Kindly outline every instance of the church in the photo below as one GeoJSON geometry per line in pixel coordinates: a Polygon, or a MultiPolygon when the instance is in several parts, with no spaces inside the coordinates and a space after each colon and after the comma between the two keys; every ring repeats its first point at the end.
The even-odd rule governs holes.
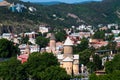
{"type": "MultiPolygon", "coordinates": [[[[48,48],[47,47],[46,52],[50,52],[51,54],[51,51],[54,55],[55,56],[57,57],[59,64],[60,62],[60,67],[64,68],[66,70],[67,74],[72,75],[79,75],[79,55],[75,54],[74,56],[73,51],[73,44],[69,37],[67,37],[67,38],[64,43],[65,44],[61,44],[59,45],[64,47],[63,48],[62,50],[58,49],[57,43],[55,38],[54,34],[51,34],[51,36],[49,44],[50,44],[48,48]]],[[[25,49],[24,54],[22,54],[17,57],[18,59],[18,60],[22,61],[22,63],[26,62],[29,56],[30,52],[30,47],[27,43],[27,45],[25,49]]]]}
{"type": "Polygon", "coordinates": [[[58,60],[60,63],[60,65],[63,69],[64,67],[67,72],[67,74],[72,75],[79,75],[79,55],[73,55],[73,44],[69,37],[68,36],[64,43],[63,48],[64,46],[63,54],[61,54],[57,55],[58,60]]]}
{"type": "Polygon", "coordinates": [[[54,53],[58,50],[56,50],[56,44],[55,37],[52,33],[50,40],[50,46],[49,51],[53,52],[54,55],[57,56],[58,60],[59,63],[60,61],[60,67],[64,68],[66,70],[67,74],[72,75],[79,75],[79,55],[73,55],[73,44],[69,37],[68,36],[63,45],[63,54],[61,53],[54,53]]]}

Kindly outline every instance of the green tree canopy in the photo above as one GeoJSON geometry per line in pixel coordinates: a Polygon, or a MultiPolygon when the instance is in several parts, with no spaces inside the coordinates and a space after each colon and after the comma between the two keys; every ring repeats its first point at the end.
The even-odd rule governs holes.
{"type": "Polygon", "coordinates": [[[92,74],[90,75],[89,80],[119,80],[120,78],[120,71],[115,71],[109,74],[97,76],[98,75],[92,74]]]}
{"type": "Polygon", "coordinates": [[[47,38],[41,37],[43,36],[38,36],[36,39],[36,43],[42,47],[48,46],[47,45],[49,41],[49,39],[47,38]]]}
{"type": "Polygon", "coordinates": [[[110,41],[114,40],[114,34],[106,36],[106,40],[110,41]]]}
{"type": "Polygon", "coordinates": [[[115,42],[109,42],[107,46],[106,45],[107,49],[115,50],[117,45],[117,43],[115,42]]]}
{"type": "Polygon", "coordinates": [[[55,38],[56,36],[56,41],[62,41],[60,42],[65,41],[66,37],[66,33],[63,31],[60,32],[59,30],[57,33],[56,31],[55,38]]]}
{"type": "Polygon", "coordinates": [[[69,74],[68,76],[67,74],[65,70],[65,69],[59,67],[59,64],[57,58],[51,53],[41,53],[43,54],[36,52],[34,53],[32,53],[29,57],[28,61],[22,64],[15,58],[12,58],[6,61],[0,63],[0,79],[7,80],[28,80],[29,77],[29,79],[38,80],[69,80],[70,78],[69,74]]]}
{"type": "Polygon", "coordinates": [[[83,51],[78,53],[79,54],[79,58],[80,64],[82,64],[86,65],[89,61],[90,55],[93,53],[88,49],[87,49],[83,51]]]}
{"type": "Polygon", "coordinates": [[[39,77],[43,80],[70,80],[70,76],[68,75],[67,74],[65,70],[66,69],[61,68],[58,66],[52,66],[47,68],[46,67],[45,71],[42,71],[39,75],[39,77]]]}
{"type": "Polygon", "coordinates": [[[21,38],[21,43],[23,44],[27,44],[29,39],[29,36],[25,35],[27,36],[21,38]]]}
{"type": "Polygon", "coordinates": [[[81,39],[81,43],[76,46],[73,46],[74,53],[76,54],[80,52],[86,50],[84,49],[88,49],[89,45],[88,44],[88,40],[86,38],[82,38],[84,39],[81,39]]]}
{"type": "Polygon", "coordinates": [[[38,36],[36,39],[36,44],[40,45],[39,46],[39,48],[46,47],[49,41],[49,39],[41,36],[38,36]]]}
{"type": "Polygon", "coordinates": [[[41,53],[43,54],[37,53],[32,53],[29,58],[26,64],[27,66],[27,70],[29,75],[31,75],[31,77],[36,79],[40,79],[39,74],[47,68],[51,66],[55,66],[59,65],[57,58],[51,53],[41,53]]]}
{"type": "Polygon", "coordinates": [[[93,62],[95,65],[95,70],[99,70],[102,69],[102,61],[100,57],[98,57],[100,56],[96,54],[94,55],[93,56],[93,62]]]}
{"type": "Polygon", "coordinates": [[[20,52],[18,46],[15,46],[13,42],[9,41],[6,39],[0,39],[0,57],[4,58],[8,58],[14,56],[15,56],[20,52]]]}
{"type": "Polygon", "coordinates": [[[116,70],[120,70],[120,54],[119,54],[115,55],[115,56],[113,60],[106,63],[105,66],[106,70],[105,68],[106,72],[107,73],[111,73],[116,70]]]}
{"type": "Polygon", "coordinates": [[[105,39],[105,32],[102,30],[98,30],[98,32],[97,30],[93,36],[94,39],[105,39]]]}
{"type": "Polygon", "coordinates": [[[94,73],[90,75],[89,80],[98,80],[98,78],[95,73],[94,73]]]}
{"type": "Polygon", "coordinates": [[[24,71],[21,69],[20,70],[21,62],[19,61],[15,58],[12,58],[8,60],[0,63],[0,78],[2,78],[4,80],[21,80],[22,77],[22,80],[26,80],[27,78],[27,77],[24,73],[26,72],[24,71]]]}

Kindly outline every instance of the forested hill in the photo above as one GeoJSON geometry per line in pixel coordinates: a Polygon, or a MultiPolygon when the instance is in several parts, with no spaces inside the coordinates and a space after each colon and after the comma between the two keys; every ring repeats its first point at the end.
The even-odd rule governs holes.
{"type": "Polygon", "coordinates": [[[25,12],[21,13],[14,13],[9,10],[8,11],[8,7],[0,8],[0,23],[4,24],[0,26],[6,25],[4,26],[13,26],[15,30],[17,26],[18,29],[16,30],[21,30],[19,31],[26,30],[30,31],[29,30],[34,28],[37,29],[39,24],[46,24],[50,26],[57,27],[71,27],[73,25],[78,25],[83,23],[86,24],[90,24],[94,25],[101,24],[116,23],[120,23],[120,0],[104,0],[101,2],[93,2],[78,4],[67,4],[63,3],[55,5],[47,6],[46,6],[35,4],[28,2],[22,2],[18,0],[6,0],[11,3],[13,2],[16,3],[20,2],[19,3],[23,4],[27,7],[29,7],[31,6],[37,9],[37,11],[33,12],[29,12],[29,10],[25,10],[25,12]],[[26,28],[28,29],[25,29],[26,28]]]}

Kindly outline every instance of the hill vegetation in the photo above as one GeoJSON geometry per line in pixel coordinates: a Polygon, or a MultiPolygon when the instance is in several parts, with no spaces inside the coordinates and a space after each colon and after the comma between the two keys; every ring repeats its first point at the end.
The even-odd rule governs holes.
{"type": "MultiPolygon", "coordinates": [[[[0,8],[0,23],[3,24],[2,27],[5,26],[12,26],[13,29],[14,27],[14,31],[16,30],[20,30],[16,32],[20,32],[25,30],[30,31],[32,29],[36,30],[38,29],[38,25],[42,24],[46,24],[53,27],[71,27],[73,25],[77,26],[81,24],[94,25],[102,24],[115,23],[119,23],[120,21],[120,4],[119,6],[120,0],[104,0],[101,2],[93,2],[78,4],[67,4],[63,3],[56,5],[45,6],[32,3],[28,2],[22,2],[19,0],[6,0],[11,3],[13,2],[18,3],[18,2],[25,5],[27,7],[33,6],[38,10],[35,12],[29,12],[28,8],[25,12],[21,13],[12,13],[9,9],[8,11],[8,7],[0,8]]],[[[6,28],[5,30],[7,31],[6,28]]],[[[4,32],[3,30],[2,32],[4,32]]]]}

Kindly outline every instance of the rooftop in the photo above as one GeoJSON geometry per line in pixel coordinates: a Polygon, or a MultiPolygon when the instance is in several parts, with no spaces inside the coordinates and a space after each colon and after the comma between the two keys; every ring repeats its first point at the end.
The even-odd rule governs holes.
{"type": "Polygon", "coordinates": [[[64,46],[72,46],[73,44],[69,37],[67,37],[67,39],[65,41],[64,46]]]}
{"type": "Polygon", "coordinates": [[[74,60],[69,57],[65,57],[67,58],[63,59],[63,62],[72,62],[74,60]]]}

